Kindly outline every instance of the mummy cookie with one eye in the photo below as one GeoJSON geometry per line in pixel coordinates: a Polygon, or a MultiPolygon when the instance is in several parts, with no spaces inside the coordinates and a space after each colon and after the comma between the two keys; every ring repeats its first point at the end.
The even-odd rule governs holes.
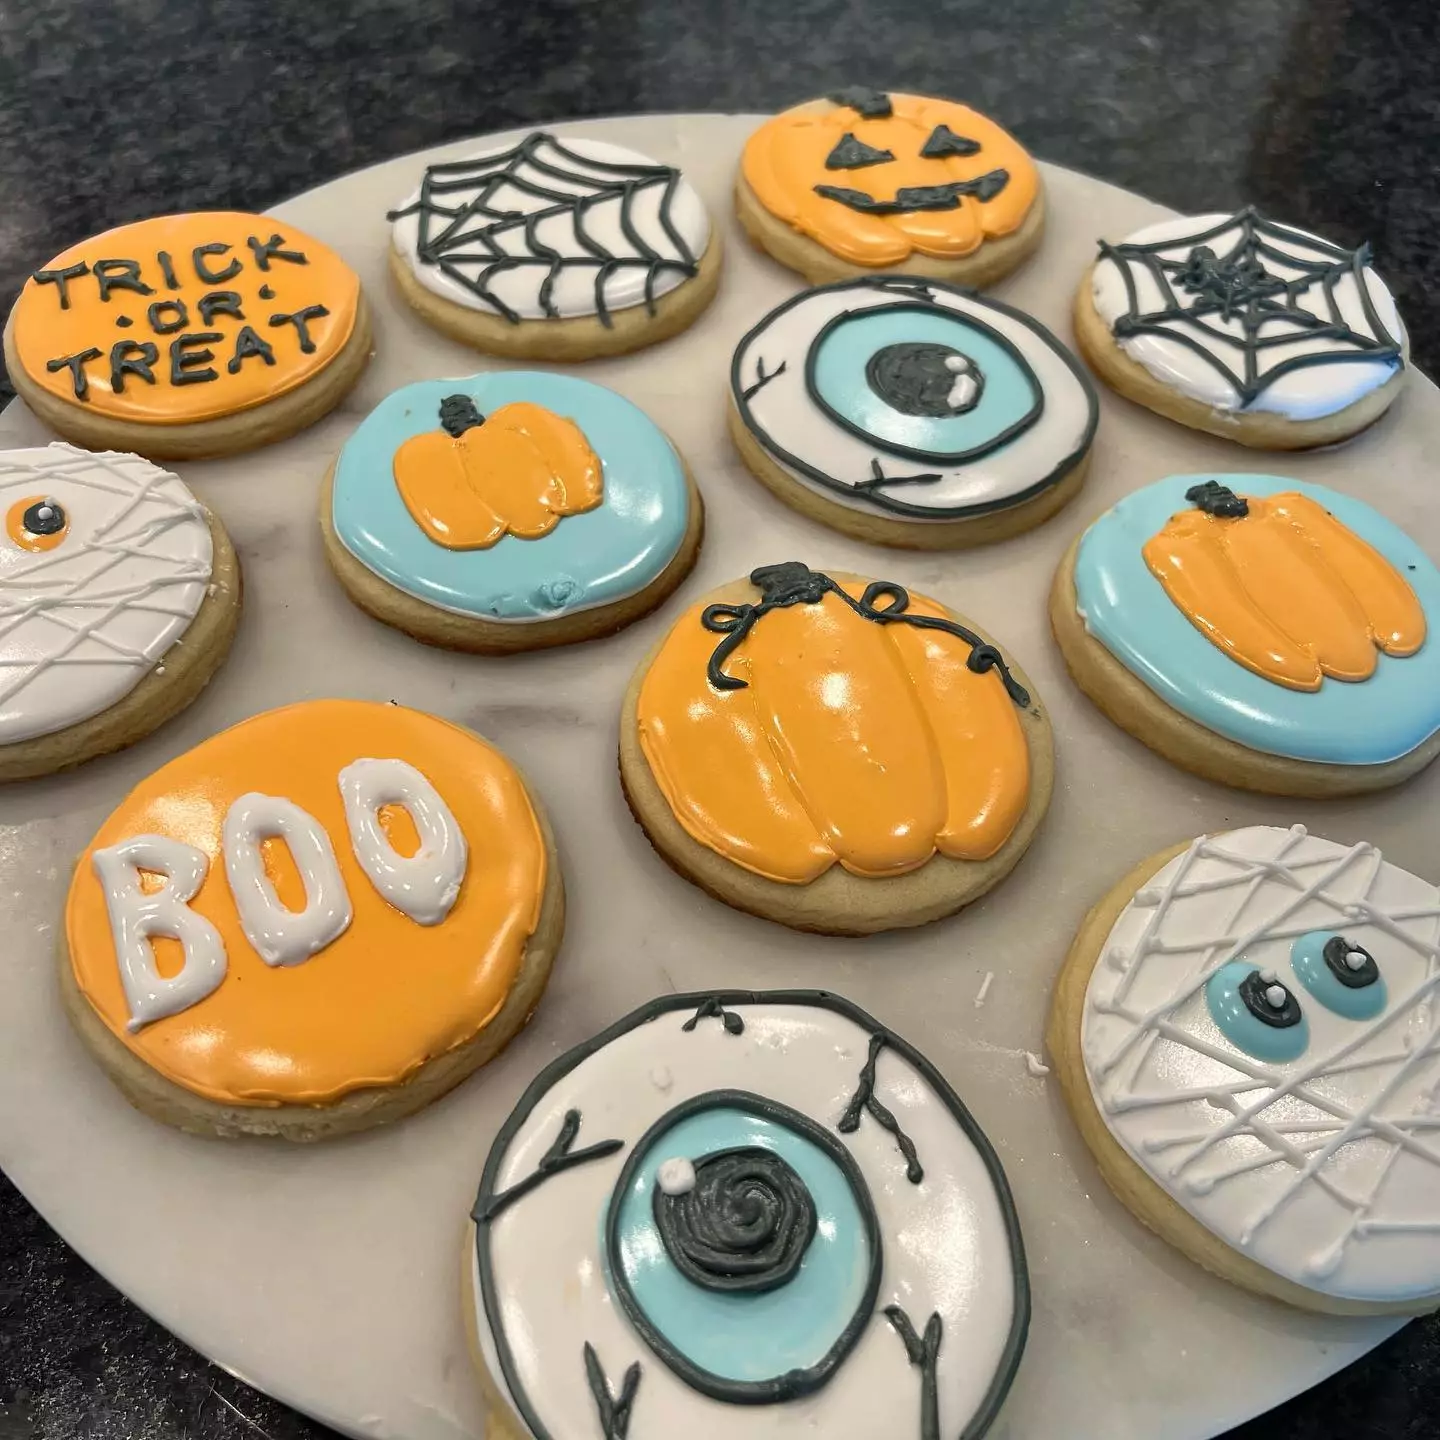
{"type": "Polygon", "coordinates": [[[875,277],[819,287],[785,301],[740,341],[732,361],[730,427],[735,444],[750,470],[786,503],[815,519],[862,539],[911,548],[948,548],[1000,539],[1042,522],[1077,492],[1083,481],[1099,412],[1093,388],[1075,358],[1038,322],[1010,307],[935,280],[875,277]]]}
{"type": "Polygon", "coordinates": [[[1099,257],[1080,285],[1075,302],[1075,329],[1079,350],[1102,378],[1123,395],[1183,424],[1262,449],[1297,449],[1337,442],[1371,425],[1394,401],[1403,383],[1409,344],[1392,295],[1371,264],[1369,246],[1349,251],[1308,232],[1271,222],[1250,207],[1236,213],[1174,218],[1148,226],[1117,244],[1101,243],[1099,257]]]}
{"type": "Polygon", "coordinates": [[[985,634],[945,606],[893,584],[840,573],[825,575],[794,561],[759,568],[693,604],[637,668],[624,697],[620,725],[620,775],[630,807],[658,852],[681,874],[726,903],[798,929],[837,934],[862,934],[923,923],[954,913],[1004,879],[1027,848],[1049,803],[1053,773],[1051,728],[1027,678],[985,634]]]}
{"type": "Polygon", "coordinates": [[[330,699],[268,711],[221,733],[159,769],[120,803],[78,859],[68,896],[61,953],[62,996],[71,1021],[104,1070],[136,1107],[192,1133],[313,1140],[366,1128],[419,1110],[489,1060],[527,1020],[544,988],[563,927],[563,892],[549,826],[513,765],[478,736],[435,717],[391,704],[330,699]]]}
{"type": "Polygon", "coordinates": [[[1320,486],[1283,477],[1229,474],[1168,477],[1123,498],[1074,543],[1057,571],[1050,599],[1051,626],[1074,679],[1112,720],[1171,761],[1208,779],[1272,794],[1331,796],[1373,791],[1408,779],[1440,754],[1440,647],[1428,638],[1431,618],[1440,613],[1440,572],[1412,540],[1367,505],[1320,486]]]}
{"type": "Polygon", "coordinates": [[[56,442],[48,446],[0,453],[0,781],[31,778],[75,765],[138,741],[196,699],[227,655],[241,612],[239,564],[221,523],[197,501],[180,479],[136,455],[87,452],[56,442]]]}
{"type": "Polygon", "coordinates": [[[515,145],[492,147],[460,160],[427,166],[419,185],[388,217],[392,224],[391,273],[404,298],[424,319],[452,337],[483,351],[517,358],[569,361],[623,353],[663,340],[687,327],[710,303],[718,283],[722,243],[698,194],[678,169],[613,143],[533,132],[515,145]]]}
{"type": "Polygon", "coordinates": [[[721,1440],[813,1434],[835,1439],[982,1437],[1000,1408],[1022,1353],[1029,1317],[1028,1281],[1018,1220],[1001,1165],[981,1130],[939,1072],[911,1046],[846,1001],[826,993],[794,991],[664,996],[547,1066],[501,1129],[484,1167],[465,1264],[465,1312],[490,1404],[488,1432],[509,1440],[591,1440],[599,1435],[654,1440],[686,1434],[721,1440]]]}
{"type": "Polygon", "coordinates": [[[321,519],[327,557],[353,601],[377,618],[429,643],[465,650],[502,654],[612,634],[659,605],[691,570],[703,533],[703,502],[686,466],[665,435],[641,410],[612,391],[568,375],[500,370],[459,380],[417,382],[389,395],[353,432],[321,490],[321,519]]]}
{"type": "Polygon", "coordinates": [[[4,331],[5,357],[17,392],[51,429],[90,448],[131,450],[155,458],[196,458],[228,454],[287,437],[324,416],[355,383],[371,355],[370,321],[358,277],[340,257],[316,240],[272,218],[235,212],[202,212],[158,217],[121,226],[73,246],[28,278],[4,331]]]}
{"type": "Polygon", "coordinates": [[[747,141],[734,188],[737,215],[753,243],[815,284],[893,269],[981,288],[999,280],[1036,250],[1043,230],[1043,198],[1039,171],[1026,150],[997,124],[964,105],[948,100],[853,87],[794,107],[768,120],[747,141]]]}
{"type": "Polygon", "coordinates": [[[1047,1042],[1072,1113],[1114,1193],[1151,1229],[1223,1279],[1304,1308],[1335,1313],[1422,1313],[1440,1305],[1440,1155],[1434,1141],[1434,1097],[1440,1082],[1440,1015],[1434,996],[1440,949],[1440,892],[1364,843],[1341,845],[1295,828],[1251,827],[1196,840],[1145,860],[1091,911],[1078,935],[1054,993],[1047,1042]]]}

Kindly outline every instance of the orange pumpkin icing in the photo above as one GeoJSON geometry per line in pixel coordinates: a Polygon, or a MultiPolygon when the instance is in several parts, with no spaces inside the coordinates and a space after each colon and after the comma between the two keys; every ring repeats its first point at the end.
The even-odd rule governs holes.
{"type": "Polygon", "coordinates": [[[1318,691],[1325,676],[1351,682],[1367,680],[1375,671],[1378,652],[1404,657],[1416,653],[1425,640],[1426,622],[1419,601],[1401,574],[1379,553],[1316,502],[1297,492],[1260,499],[1244,496],[1249,514],[1230,518],[1194,510],[1177,513],[1142,549],[1146,563],[1178,608],[1205,637],[1240,664],[1267,679],[1295,690],[1318,691]]]}
{"type": "Polygon", "coordinates": [[[950,101],[892,93],[890,116],[866,119],[857,109],[824,101],[805,103],[773,117],[748,138],[741,167],[746,182],[766,210],[847,262],[879,268],[901,265],[914,252],[943,259],[973,254],[989,238],[1007,235],[1019,228],[1038,196],[1040,177],[1025,148],[998,125],[965,106],[950,101]],[[890,214],[866,213],[817,192],[817,185],[857,190],[879,202],[894,202],[900,190],[974,180],[1004,170],[1007,180],[991,199],[962,195],[953,208],[890,214]],[[895,158],[853,169],[827,169],[826,159],[847,134],[874,151],[889,152],[895,158]],[[979,146],[973,153],[927,157],[920,153],[939,126],[979,146]]]}
{"type": "MultiPolygon", "coordinates": [[[[854,875],[896,876],[923,866],[936,852],[966,861],[988,858],[1004,844],[1024,811],[1029,791],[1029,754],[1018,713],[998,673],[969,669],[970,645],[951,634],[862,619],[833,593],[816,603],[794,605],[764,614],[726,663],[726,672],[748,683],[744,689],[718,690],[706,678],[718,636],[701,625],[702,604],[691,608],[672,629],[646,674],[638,700],[639,741],[652,773],[679,823],[693,839],[745,869],[780,883],[808,884],[838,862],[854,875]]],[[[943,606],[911,594],[909,613],[944,618],[943,606]]],[[[866,583],[846,582],[842,587],[858,600],[866,583]]]]}
{"type": "Polygon", "coordinates": [[[450,414],[444,429],[413,436],[397,449],[393,463],[396,485],[410,514],[433,541],[450,549],[488,549],[508,533],[529,540],[547,535],[563,517],[595,509],[603,499],[603,474],[600,462],[576,423],[532,402],[512,402],[481,418],[467,397],[457,396],[444,403],[455,408],[468,404],[469,419],[450,414]]]}
{"type": "MultiPolygon", "coordinates": [[[[431,1058],[473,1039],[495,1016],[509,993],[538,920],[548,861],[539,824],[519,776],[504,756],[474,735],[435,717],[393,705],[329,699],[267,712],[221,733],[163,767],[136,788],[107,819],[76,865],[64,917],[70,961],[78,987],[115,1038],[168,1079],[213,1101],[263,1105],[330,1102],[361,1087],[397,1085],[431,1058]],[[228,969],[217,989],[188,1008],[131,1032],[106,901],[92,861],[95,850],[149,833],[198,847],[210,866],[189,907],[213,923],[223,939],[228,969]],[[230,803],[250,790],[289,799],[313,816],[330,839],[354,913],[347,930],[302,963],[271,967],[260,959],[241,928],[222,857],[221,828],[230,803]],[[469,847],[464,879],[448,916],[435,926],[419,924],[381,898],[354,856],[337,777],[343,766],[365,757],[402,759],[423,773],[451,811],[469,847]]],[[[303,886],[286,843],[270,837],[260,846],[267,876],[288,909],[304,904],[303,886]]],[[[379,820],[399,854],[414,854],[417,832],[403,806],[386,805],[379,820]]],[[[151,940],[162,976],[181,967],[177,941],[151,940]]]]}
{"type": "Polygon", "coordinates": [[[74,245],[29,277],[13,310],[11,337],[26,377],[57,399],[121,421],[173,426],[213,419],[261,405],[313,379],[340,354],[354,331],[360,296],[359,277],[330,249],[281,221],[237,212],[203,212],[159,217],[122,226],[74,245]]]}

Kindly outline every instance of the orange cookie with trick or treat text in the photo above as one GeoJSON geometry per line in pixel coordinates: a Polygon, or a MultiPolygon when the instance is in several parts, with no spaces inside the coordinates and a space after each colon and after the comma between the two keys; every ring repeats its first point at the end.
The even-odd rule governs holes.
{"type": "Polygon", "coordinates": [[[371,327],[358,276],[340,257],[316,240],[273,218],[236,212],[198,212],[153,218],[124,225],[70,247],[28,278],[5,329],[4,354],[17,392],[37,415],[60,434],[89,448],[131,451],[152,458],[202,458],[228,454],[287,437],[325,415],[354,384],[371,355],[371,327]]]}
{"type": "Polygon", "coordinates": [[[852,87],[825,98],[798,105],[768,120],[747,140],[734,190],[738,217],[753,243],[814,284],[851,279],[889,269],[976,287],[992,285],[1036,250],[1043,230],[1043,194],[1038,168],[1023,146],[993,121],[954,101],[852,87]]]}
{"type": "Polygon", "coordinates": [[[816,573],[798,561],[759,568],[692,606],[639,666],[627,691],[621,716],[620,769],[627,800],[655,847],[676,870],[724,902],[798,929],[835,934],[862,934],[923,923],[951,914],[997,885],[1022,857],[1048,805],[1054,776],[1051,728],[1027,678],[985,634],[945,607],[890,582],[816,573]]]}
{"type": "Polygon", "coordinates": [[[554,843],[543,814],[513,764],[480,737],[436,717],[392,704],[330,699],[303,703],[254,716],[168,763],[134,790],[108,818],[76,864],[66,908],[61,955],[62,995],[72,1023],[102,1066],[135,1107],[192,1133],[313,1140],[369,1127],[417,1111],[490,1059],[524,1025],[543,991],[563,929],[564,897],[554,843]]]}

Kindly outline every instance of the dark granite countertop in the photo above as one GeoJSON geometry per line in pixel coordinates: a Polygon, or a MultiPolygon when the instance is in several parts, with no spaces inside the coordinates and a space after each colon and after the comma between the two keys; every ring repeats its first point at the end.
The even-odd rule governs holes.
{"type": "MultiPolygon", "coordinates": [[[[163,211],[192,208],[262,209],[296,191],[378,160],[442,141],[534,121],[641,111],[766,110],[855,81],[961,97],[1009,126],[1035,152],[1193,212],[1256,202],[1274,216],[1352,245],[1369,239],[1405,314],[1419,364],[1440,365],[1440,143],[1440,57],[1433,0],[1092,0],[1081,6],[1058,0],[892,0],[874,8],[849,0],[521,0],[350,0],[343,5],[291,0],[46,0],[0,6],[0,104],[9,142],[0,149],[0,310],[9,310],[24,274],[66,246],[102,228],[163,211]]],[[[327,1433],[213,1368],[127,1303],[78,1259],[0,1176],[0,1440],[240,1440],[257,1434],[283,1440],[327,1433]]],[[[1285,1407],[1232,1433],[1236,1440],[1400,1440],[1440,1435],[1440,1323],[1416,1321],[1362,1362],[1285,1407]]]]}

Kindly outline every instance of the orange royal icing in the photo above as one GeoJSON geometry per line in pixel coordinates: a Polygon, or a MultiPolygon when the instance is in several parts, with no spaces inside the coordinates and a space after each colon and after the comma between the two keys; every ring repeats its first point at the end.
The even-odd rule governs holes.
{"type": "Polygon", "coordinates": [[[396,485],[410,514],[433,541],[450,549],[488,549],[509,533],[525,540],[547,535],[563,517],[594,509],[602,502],[602,466],[576,422],[531,402],[512,402],[482,418],[468,397],[458,396],[446,401],[445,428],[411,437],[396,452],[393,463],[396,485]]]}
{"type": "MultiPolygon", "coordinates": [[[[437,718],[393,705],[332,699],[269,711],[220,734],[161,768],[133,791],[111,815],[78,861],[64,917],[70,958],[77,985],[115,1038],[164,1076],[194,1093],[229,1104],[325,1103],[362,1087],[398,1084],[431,1058],[473,1039],[498,1012],[511,989],[539,914],[548,863],[538,821],[518,774],[505,757],[478,737],[437,718]],[[223,937],[228,969],[217,989],[186,1009],[131,1031],[106,901],[92,861],[95,850],[150,833],[198,847],[209,859],[209,871],[189,907],[210,921],[223,937]],[[241,927],[222,856],[221,829],[230,803],[251,790],[290,800],[314,817],[329,838],[354,912],[347,930],[302,963],[271,967],[255,953],[241,927]],[[382,899],[354,855],[337,778],[342,768],[360,758],[401,759],[422,773],[449,807],[469,848],[464,880],[448,915],[437,925],[421,925],[382,899]]],[[[304,904],[304,888],[285,842],[270,837],[260,846],[265,869],[283,904],[293,910],[304,904]]],[[[413,855],[419,841],[403,807],[386,805],[379,818],[399,853],[413,855]]],[[[152,941],[162,976],[179,970],[179,944],[163,937],[152,941]]]]}
{"type": "Polygon", "coordinates": [[[51,529],[48,524],[33,532],[26,523],[26,516],[38,508],[54,503],[44,494],[36,494],[17,501],[6,511],[5,532],[12,542],[22,549],[32,552],[42,552],[55,548],[63,542],[69,530],[68,518],[57,528],[51,529]]]}
{"type": "MultiPolygon", "coordinates": [[[[957,859],[983,860],[1004,845],[1026,807],[1029,788],[1029,752],[1016,709],[997,671],[978,673],[967,667],[972,647],[950,633],[864,619],[832,593],[817,602],[792,605],[761,615],[724,667],[747,688],[719,691],[707,681],[707,665],[720,637],[700,624],[704,605],[692,607],[671,630],[645,677],[638,700],[639,741],[652,773],[678,821],[693,838],[739,866],[780,883],[808,884],[837,862],[859,876],[890,877],[919,868],[938,852],[957,859]]],[[[909,614],[944,617],[943,606],[911,594],[909,614]]],[[[858,580],[842,587],[858,600],[866,584],[858,580]]]]}
{"type": "Polygon", "coordinates": [[[167,426],[208,420],[252,408],[296,388],[318,374],[337,357],[353,333],[360,296],[358,276],[330,249],[281,221],[237,212],[203,212],[159,217],[116,228],[73,246],[28,278],[12,314],[12,340],[26,376],[56,398],[117,420],[167,426]]]}
{"type": "Polygon", "coordinates": [[[766,210],[847,262],[880,268],[902,264],[913,251],[941,258],[971,255],[988,238],[1011,234],[1023,223],[1039,192],[1038,171],[1025,149],[1000,126],[961,104],[911,95],[892,94],[890,116],[868,120],[855,109],[826,101],[806,103],[777,115],[750,136],[742,157],[743,177],[766,210]],[[961,195],[952,208],[888,214],[867,213],[817,192],[818,185],[859,191],[878,202],[895,202],[900,190],[976,179],[1002,169],[1008,178],[992,199],[961,195]],[[827,169],[825,160],[846,135],[877,151],[889,151],[895,158],[857,168],[827,169]],[[980,147],[973,153],[925,157],[920,153],[939,126],[980,147]]]}
{"type": "Polygon", "coordinates": [[[1397,656],[1413,655],[1425,641],[1426,623],[1420,603],[1405,579],[1383,556],[1314,501],[1296,492],[1259,499],[1247,496],[1248,516],[1228,518],[1195,510],[1178,513],[1143,548],[1144,559],[1173,602],[1202,634],[1235,661],[1265,678],[1292,689],[1316,692],[1325,677],[1362,682],[1375,672],[1378,651],[1397,656]]]}

